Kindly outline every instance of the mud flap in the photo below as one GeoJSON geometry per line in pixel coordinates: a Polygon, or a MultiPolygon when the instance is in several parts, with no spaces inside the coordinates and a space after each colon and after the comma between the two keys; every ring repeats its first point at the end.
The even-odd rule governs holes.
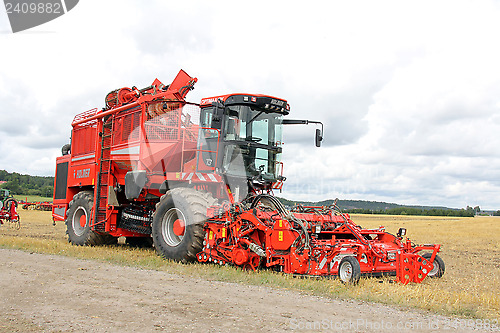
{"type": "Polygon", "coordinates": [[[137,171],[130,171],[126,173],[125,178],[125,194],[127,199],[130,200],[136,199],[139,197],[142,190],[147,182],[147,178],[146,171],[142,170],[137,171]]]}
{"type": "Polygon", "coordinates": [[[402,283],[406,285],[410,282],[420,283],[429,273],[433,268],[433,264],[428,260],[419,255],[411,253],[402,253],[399,251],[396,256],[397,276],[397,280],[402,283]]]}

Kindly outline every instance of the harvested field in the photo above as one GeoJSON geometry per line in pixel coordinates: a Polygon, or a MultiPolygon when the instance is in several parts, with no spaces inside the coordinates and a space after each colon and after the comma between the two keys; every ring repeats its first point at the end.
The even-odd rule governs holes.
{"type": "Polygon", "coordinates": [[[426,280],[422,285],[398,286],[391,287],[391,291],[398,292],[398,288],[410,298],[413,292],[416,299],[409,303],[422,302],[427,304],[430,309],[442,309],[449,313],[467,316],[485,318],[500,318],[500,296],[498,290],[500,283],[500,218],[496,217],[455,218],[439,217],[433,217],[366,215],[353,216],[356,222],[364,227],[376,227],[384,225],[388,231],[395,234],[399,227],[407,228],[407,235],[414,243],[433,243],[442,244],[440,255],[444,260],[446,267],[446,272],[442,279],[434,280],[426,280]]]}

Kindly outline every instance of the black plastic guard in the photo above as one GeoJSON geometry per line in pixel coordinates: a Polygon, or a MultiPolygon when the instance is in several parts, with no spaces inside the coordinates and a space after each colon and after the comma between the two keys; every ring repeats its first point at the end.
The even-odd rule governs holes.
{"type": "Polygon", "coordinates": [[[125,176],[125,194],[127,199],[130,200],[137,199],[139,196],[147,181],[147,176],[145,170],[141,170],[139,171],[129,171],[125,176]]]}

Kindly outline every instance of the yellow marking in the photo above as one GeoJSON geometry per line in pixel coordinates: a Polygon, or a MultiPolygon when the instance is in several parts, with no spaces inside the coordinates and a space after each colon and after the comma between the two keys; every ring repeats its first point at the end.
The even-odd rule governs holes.
{"type": "Polygon", "coordinates": [[[176,174],[176,179],[181,179],[181,174],[182,173],[178,172],[176,174]]]}
{"type": "Polygon", "coordinates": [[[282,220],[277,221],[279,222],[279,227],[282,227],[282,220]]]}
{"type": "Polygon", "coordinates": [[[226,237],[226,228],[222,228],[222,236],[223,238],[226,237]]]}
{"type": "Polygon", "coordinates": [[[209,240],[212,240],[213,238],[213,232],[214,231],[210,230],[209,235],[209,240]]]}
{"type": "Polygon", "coordinates": [[[278,235],[278,239],[281,243],[283,240],[283,231],[279,231],[278,235]]]}

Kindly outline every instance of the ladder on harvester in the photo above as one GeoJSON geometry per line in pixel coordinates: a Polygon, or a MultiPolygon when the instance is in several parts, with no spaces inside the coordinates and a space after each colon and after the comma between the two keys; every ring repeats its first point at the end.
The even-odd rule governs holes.
{"type": "Polygon", "coordinates": [[[105,232],[105,225],[107,218],[107,211],[108,187],[110,183],[111,151],[113,119],[111,115],[108,119],[104,118],[101,140],[101,151],[99,172],[97,180],[95,195],[95,217],[94,230],[101,232],[105,232]]]}

